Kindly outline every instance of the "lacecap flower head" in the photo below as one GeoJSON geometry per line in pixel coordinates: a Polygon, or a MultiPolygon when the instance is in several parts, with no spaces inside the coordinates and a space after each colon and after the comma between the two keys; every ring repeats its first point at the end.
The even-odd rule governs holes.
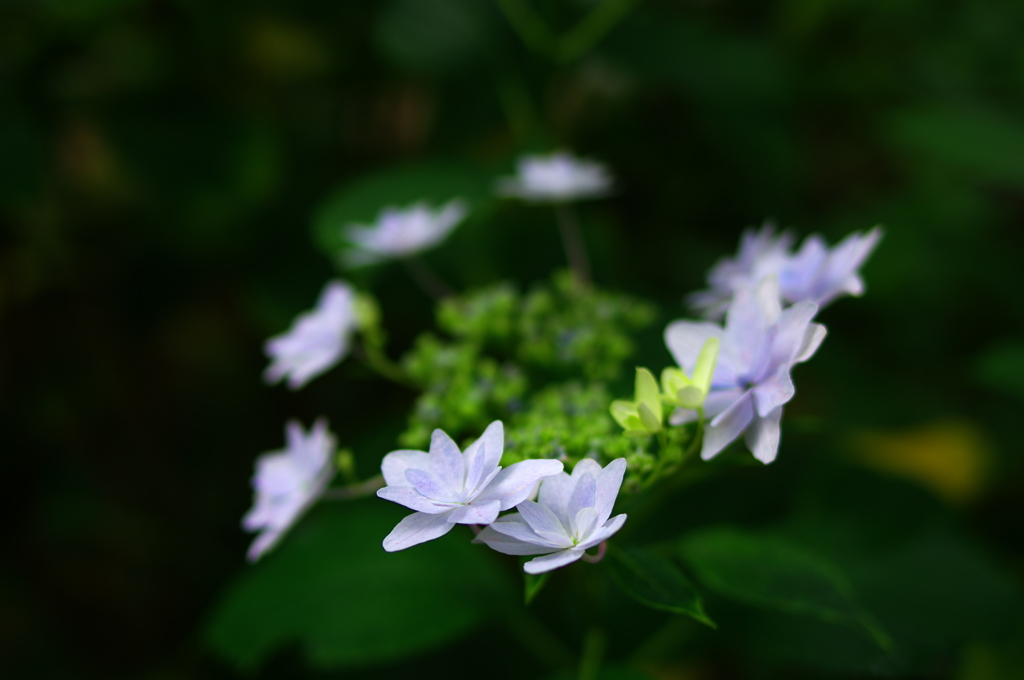
{"type": "Polygon", "coordinates": [[[252,481],[255,495],[253,508],[243,517],[243,527],[250,532],[260,532],[248,551],[248,559],[253,562],[277,544],[284,534],[322,493],[333,475],[332,455],[336,447],[335,437],[328,431],[325,420],[319,419],[308,433],[304,433],[300,424],[290,420],[286,426],[286,449],[262,455],[257,461],[255,474],[252,481]]]}
{"type": "Polygon", "coordinates": [[[511,509],[530,495],[539,480],[562,472],[563,464],[556,460],[525,460],[503,469],[499,464],[503,451],[503,424],[495,420],[463,454],[452,439],[440,429],[433,431],[429,452],[402,450],[387,453],[382,462],[382,473],[387,486],[377,491],[377,495],[416,511],[402,520],[384,540],[383,547],[388,552],[398,551],[444,535],[457,524],[485,525],[495,521],[500,511],[511,509]]]}
{"type": "Polygon", "coordinates": [[[275,383],[286,377],[290,389],[299,389],[313,378],[327,371],[344,357],[348,350],[351,335],[358,325],[355,306],[355,292],[346,282],[332,279],[325,287],[314,309],[299,316],[287,332],[269,339],[265,344],[265,352],[271,359],[271,363],[264,372],[264,379],[269,383],[275,383]]]}
{"type": "Polygon", "coordinates": [[[350,266],[366,265],[386,260],[408,257],[433,247],[443,241],[457,225],[463,221],[469,212],[466,202],[461,199],[454,199],[437,208],[431,208],[426,202],[418,202],[403,208],[389,206],[381,210],[375,222],[369,225],[351,224],[344,228],[344,236],[354,247],[343,255],[345,263],[350,266]]]}
{"type": "Polygon", "coordinates": [[[778,279],[780,299],[789,304],[810,300],[822,308],[843,294],[858,296],[864,292],[864,284],[858,272],[881,238],[883,232],[877,227],[865,233],[853,233],[831,249],[819,235],[812,235],[806,238],[796,253],[790,251],[794,241],[792,234],[787,232],[776,235],[772,225],[766,223],[758,233],[748,229],[743,235],[737,257],[721,259],[708,273],[709,289],[695,293],[688,298],[689,303],[706,318],[719,319],[724,315],[737,290],[754,287],[767,276],[774,276],[778,279]]]}
{"type": "MultiPolygon", "coordinates": [[[[819,307],[813,302],[804,301],[782,310],[776,277],[768,277],[755,289],[739,289],[729,309],[724,327],[706,322],[675,321],[665,331],[666,344],[678,364],[683,367],[695,366],[702,348],[709,338],[718,338],[721,345],[709,392],[704,403],[704,412],[711,420],[705,431],[701,455],[707,461],[743,433],[748,447],[761,462],[769,463],[776,457],[779,443],[782,408],[796,393],[790,374],[793,364],[809,359],[825,337],[825,327],[812,321],[819,307]]],[[[696,418],[695,411],[681,408],[674,412],[669,422],[680,424],[696,418]]]]}
{"type": "Polygon", "coordinates": [[[604,196],[608,194],[612,185],[612,178],[605,166],[594,161],[579,159],[566,152],[557,152],[547,155],[525,155],[518,160],[516,176],[499,179],[497,186],[498,195],[513,197],[536,203],[559,203],[604,196]]]}
{"type": "Polygon", "coordinates": [[[511,555],[543,555],[525,563],[524,570],[531,574],[543,573],[569,564],[582,558],[586,550],[598,546],[621,529],[627,518],[626,514],[610,517],[627,466],[625,458],[619,458],[603,468],[594,460],[584,459],[577,463],[571,475],[562,472],[541,481],[538,502],[524,500],[517,505],[518,512],[501,517],[482,530],[473,542],[486,544],[496,551],[511,555]]]}

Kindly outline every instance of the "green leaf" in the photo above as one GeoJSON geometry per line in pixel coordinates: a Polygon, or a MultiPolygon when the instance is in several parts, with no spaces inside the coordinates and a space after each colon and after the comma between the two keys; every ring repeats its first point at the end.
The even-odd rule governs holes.
{"type": "Polygon", "coordinates": [[[539,593],[546,583],[550,576],[550,572],[546,572],[538,575],[530,574],[524,572],[524,598],[525,604],[529,605],[532,601],[539,593]]]}
{"type": "Polygon", "coordinates": [[[378,173],[365,176],[343,187],[330,196],[318,209],[313,224],[314,238],[318,246],[333,258],[348,246],[343,234],[346,227],[353,223],[369,224],[375,221],[380,211],[387,206],[403,207],[423,200],[435,207],[458,197],[467,201],[471,213],[478,210],[491,199],[489,176],[473,168],[453,163],[435,161],[384,170],[378,173]]]}
{"type": "Polygon", "coordinates": [[[385,57],[398,66],[411,71],[442,74],[479,69],[487,64],[487,49],[495,40],[486,5],[472,0],[392,0],[379,15],[375,33],[377,47],[385,57]]]}
{"type": "Polygon", "coordinates": [[[989,348],[974,361],[974,371],[976,379],[987,387],[1024,399],[1024,343],[1002,343],[989,348]]]}
{"type": "Polygon", "coordinates": [[[692,380],[693,384],[704,394],[708,392],[718,356],[720,345],[720,340],[716,337],[711,337],[706,340],[700,351],[693,371],[692,380]]]}
{"type": "Polygon", "coordinates": [[[639,547],[614,547],[609,552],[609,566],[613,579],[631,596],[642,604],[656,609],[687,615],[713,628],[715,624],[705,613],[700,595],[696,588],[675,564],[667,558],[648,549],[639,547]]]}
{"type": "Polygon", "coordinates": [[[297,642],[313,666],[342,667],[397,658],[438,645],[465,633],[505,608],[511,596],[482,551],[453,535],[395,554],[386,553],[379,544],[404,513],[373,498],[355,502],[318,506],[275,551],[244,572],[219,603],[205,632],[207,641],[222,656],[245,670],[258,667],[275,651],[297,642]]]}
{"type": "Polygon", "coordinates": [[[630,428],[632,421],[637,419],[636,405],[632,402],[621,400],[614,400],[610,406],[610,413],[615,421],[623,428],[630,428]]]}
{"type": "MultiPolygon", "coordinates": [[[[637,404],[648,408],[659,426],[653,430],[659,430],[663,414],[657,381],[647,368],[637,368],[635,380],[635,400],[637,404]]],[[[637,408],[643,418],[642,409],[637,408]]]]}
{"type": "Polygon", "coordinates": [[[681,553],[698,578],[705,586],[723,596],[754,606],[814,617],[831,622],[857,623],[863,626],[882,648],[892,645],[888,635],[855,601],[849,580],[839,568],[825,559],[785,539],[768,534],[758,534],[731,528],[718,528],[700,531],[686,536],[681,543],[681,553]]]}

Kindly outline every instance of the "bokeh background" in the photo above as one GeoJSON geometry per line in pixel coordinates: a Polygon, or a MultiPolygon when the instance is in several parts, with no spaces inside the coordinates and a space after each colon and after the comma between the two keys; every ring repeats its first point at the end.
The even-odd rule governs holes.
{"type": "MultiPolygon", "coordinates": [[[[223,592],[247,569],[240,518],[251,502],[248,482],[256,454],[280,447],[284,420],[326,414],[367,475],[401,430],[413,395],[381,383],[353,360],[298,393],[262,384],[262,340],[283,330],[336,271],[314,228],[338,190],[390,169],[444,162],[470,167],[489,183],[522,151],[568,148],[606,161],[618,179],[616,196],[580,210],[598,283],[658,302],[660,325],[641,343],[637,363],[660,367],[669,360],[657,337],[717,258],[734,251],[741,229],[768,219],[834,240],[881,223],[887,235],[864,271],[869,294],[837,303],[822,315],[831,335],[813,362],[799,368],[778,466],[681,501],[680,522],[698,525],[711,516],[754,521],[833,498],[878,527],[920,522],[949,528],[912,561],[907,584],[935,582],[892,606],[914,614],[903,624],[938,654],[922,665],[893,668],[835,664],[800,653],[736,658],[736,648],[701,636],[697,651],[657,666],[665,678],[934,677],[980,680],[1023,677],[1020,588],[1024,573],[1024,465],[1019,434],[1024,385],[1024,298],[1020,284],[1024,195],[1024,5],[1010,0],[573,1],[409,0],[365,1],[7,0],[0,7],[0,402],[3,528],[0,570],[0,676],[14,678],[279,678],[426,675],[474,663],[487,639],[482,632],[433,652],[363,670],[311,668],[295,646],[245,674],[211,648],[203,631],[223,592]]],[[[541,210],[495,205],[487,218],[467,224],[427,260],[459,288],[509,279],[526,286],[564,263],[551,214],[541,210]]],[[[355,275],[380,298],[396,356],[432,321],[432,303],[397,266],[355,275]]],[[[495,677],[532,677],[537,668],[528,659],[490,670],[495,677]]]]}

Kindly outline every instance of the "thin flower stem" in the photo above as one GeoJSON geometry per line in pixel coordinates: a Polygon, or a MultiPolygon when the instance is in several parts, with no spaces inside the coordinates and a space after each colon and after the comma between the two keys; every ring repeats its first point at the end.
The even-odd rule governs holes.
{"type": "Polygon", "coordinates": [[[556,59],[563,64],[577,60],[588,52],[632,10],[639,0],[604,0],[582,20],[567,33],[562,36],[558,42],[556,59]]]}
{"type": "Polygon", "coordinates": [[[384,480],[382,475],[378,475],[360,483],[343,487],[328,489],[320,496],[325,500],[348,500],[372,495],[379,489],[385,485],[384,480]]]}
{"type": "Polygon", "coordinates": [[[583,561],[593,564],[596,564],[602,561],[606,553],[607,547],[607,541],[603,541],[600,545],[597,553],[593,556],[586,554],[582,557],[583,561]]]}
{"type": "Polygon", "coordinates": [[[703,407],[702,405],[697,408],[698,416],[697,429],[695,430],[694,435],[689,448],[686,452],[684,460],[690,458],[697,453],[701,444],[702,444],[705,426],[705,417],[703,407]]]}
{"type": "Polygon", "coordinates": [[[556,215],[559,229],[570,267],[578,281],[586,286],[590,284],[590,268],[585,245],[575,210],[571,204],[562,202],[555,205],[556,215]]]}
{"type": "Polygon", "coordinates": [[[416,256],[401,259],[411,277],[422,290],[437,301],[449,296],[454,295],[455,291],[446,283],[420,258],[416,256]]]}
{"type": "Polygon", "coordinates": [[[467,525],[473,532],[475,535],[479,535],[482,530],[482,529],[479,525],[473,524],[469,524],[471,525],[467,525]]]}
{"type": "Polygon", "coordinates": [[[538,54],[549,55],[555,50],[556,39],[542,17],[535,11],[529,3],[522,0],[498,0],[497,4],[505,15],[509,23],[518,34],[525,45],[538,54]]]}
{"type": "Polygon", "coordinates": [[[602,659],[606,644],[606,635],[601,628],[595,627],[590,629],[585,637],[578,675],[579,680],[596,680],[599,675],[602,659]]]}
{"type": "Polygon", "coordinates": [[[353,344],[353,354],[366,365],[383,377],[397,384],[413,389],[420,388],[406,374],[404,370],[385,355],[376,342],[362,342],[353,344]]]}

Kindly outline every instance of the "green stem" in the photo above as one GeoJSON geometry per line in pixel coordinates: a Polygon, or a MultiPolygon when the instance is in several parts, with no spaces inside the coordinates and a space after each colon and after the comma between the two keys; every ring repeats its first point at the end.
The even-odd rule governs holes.
{"type": "Polygon", "coordinates": [[[702,405],[697,408],[698,415],[697,428],[691,441],[689,449],[686,452],[684,460],[688,459],[697,453],[701,444],[702,444],[705,426],[705,419],[703,407],[702,405]]]}
{"type": "Polygon", "coordinates": [[[366,365],[383,377],[397,384],[413,389],[419,389],[419,386],[412,381],[401,367],[389,359],[381,348],[378,339],[366,337],[362,343],[354,344],[353,353],[366,365]]]}
{"type": "Polygon", "coordinates": [[[600,628],[594,627],[589,630],[584,640],[582,655],[579,667],[578,680],[596,680],[600,671],[602,659],[607,642],[605,632],[600,628]]]}
{"type": "Polygon", "coordinates": [[[527,48],[539,54],[550,56],[556,49],[556,40],[553,34],[543,19],[533,8],[529,3],[523,0],[498,0],[498,4],[512,27],[518,34],[527,48]]]}
{"type": "Polygon", "coordinates": [[[577,60],[588,52],[638,4],[639,0],[605,0],[559,40],[556,50],[556,59],[563,64],[577,60]]]}
{"type": "Polygon", "coordinates": [[[363,482],[353,485],[325,490],[320,497],[326,500],[347,500],[372,495],[379,489],[385,485],[384,480],[382,475],[378,475],[363,482]]]}
{"type": "Polygon", "coordinates": [[[575,211],[571,204],[565,203],[557,203],[555,207],[558,225],[562,240],[570,267],[578,282],[586,286],[590,284],[590,268],[585,245],[577,216],[575,211]]]}

